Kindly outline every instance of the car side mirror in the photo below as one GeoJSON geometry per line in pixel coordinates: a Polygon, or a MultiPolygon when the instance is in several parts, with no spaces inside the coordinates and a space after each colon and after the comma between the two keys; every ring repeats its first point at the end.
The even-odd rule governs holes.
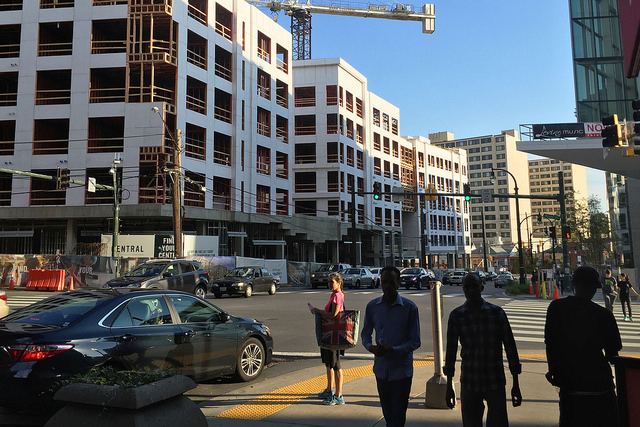
{"type": "Polygon", "coordinates": [[[161,275],[165,278],[173,276],[172,275],[172,273],[170,272],[165,272],[161,275]]]}

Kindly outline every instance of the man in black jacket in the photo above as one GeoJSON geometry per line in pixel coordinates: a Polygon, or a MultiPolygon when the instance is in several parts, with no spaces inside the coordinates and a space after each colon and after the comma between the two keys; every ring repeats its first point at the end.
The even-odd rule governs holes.
{"type": "Polygon", "coordinates": [[[599,275],[596,270],[590,267],[579,267],[574,274],[575,295],[552,301],[548,308],[545,327],[545,338],[548,367],[547,379],[552,385],[559,387],[560,409],[560,427],[575,426],[614,427],[619,425],[616,395],[610,363],[622,347],[621,339],[615,318],[610,311],[591,301],[601,284],[599,275]]]}

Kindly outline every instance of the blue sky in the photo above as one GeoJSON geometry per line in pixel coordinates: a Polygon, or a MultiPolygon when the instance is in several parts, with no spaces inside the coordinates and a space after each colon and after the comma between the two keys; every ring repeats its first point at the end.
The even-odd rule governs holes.
{"type": "MultiPolygon", "coordinates": [[[[505,129],[519,129],[519,124],[575,122],[575,102],[568,0],[509,1],[503,0],[449,0],[441,2],[430,1],[435,5],[436,22],[434,34],[422,34],[420,22],[334,16],[314,14],[312,18],[312,59],[341,57],[367,77],[370,90],[400,108],[400,130],[402,135],[424,135],[440,131],[454,132],[456,138],[498,134],[505,129]]],[[[604,172],[587,170],[588,192],[597,194],[602,200],[602,208],[606,210],[604,172]]],[[[289,30],[290,18],[280,12],[279,23],[289,30]]],[[[349,3],[358,7],[366,7],[366,3],[349,3]]],[[[422,3],[412,3],[417,10],[422,3]]]]}

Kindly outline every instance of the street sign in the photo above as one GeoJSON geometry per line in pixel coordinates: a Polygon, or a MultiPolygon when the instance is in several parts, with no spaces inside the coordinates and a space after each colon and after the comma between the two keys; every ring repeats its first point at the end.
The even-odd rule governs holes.
{"type": "Polygon", "coordinates": [[[484,203],[491,203],[493,200],[493,190],[491,189],[482,189],[481,194],[481,201],[484,203]]]}
{"type": "Polygon", "coordinates": [[[392,196],[392,201],[395,202],[401,202],[404,200],[405,196],[401,194],[395,194],[398,193],[404,193],[405,191],[404,187],[400,186],[395,186],[391,189],[394,194],[392,196]]]}
{"type": "Polygon", "coordinates": [[[561,217],[556,215],[547,214],[543,214],[543,218],[557,220],[561,220],[561,217]]]}

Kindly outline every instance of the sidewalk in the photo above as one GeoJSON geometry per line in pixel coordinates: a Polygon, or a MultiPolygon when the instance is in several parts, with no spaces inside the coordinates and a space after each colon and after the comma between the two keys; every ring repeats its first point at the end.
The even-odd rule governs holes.
{"type": "MultiPolygon", "coordinates": [[[[323,406],[321,400],[313,396],[326,386],[325,368],[318,363],[318,367],[292,372],[267,383],[254,385],[250,383],[232,396],[220,396],[212,398],[199,404],[210,426],[241,427],[282,426],[381,427],[385,425],[378,399],[375,378],[372,374],[358,376],[353,379],[345,378],[344,393],[346,404],[341,406],[323,406]],[[305,397],[312,392],[311,397],[305,397]]],[[[547,368],[545,359],[533,355],[520,357],[524,368],[519,380],[524,401],[521,407],[514,408],[508,403],[510,425],[522,427],[529,426],[555,426],[558,422],[558,396],[556,390],[543,378],[547,368]]],[[[426,381],[433,376],[433,364],[415,367],[411,397],[407,414],[407,427],[430,425],[435,426],[461,426],[461,415],[459,405],[454,410],[444,409],[426,409],[425,404],[426,381]]],[[[347,356],[343,360],[343,371],[368,371],[373,361],[364,359],[350,360],[347,356]]],[[[510,401],[511,378],[507,371],[507,396],[510,401]]],[[[455,386],[457,394],[460,383],[456,381],[455,386]]]]}

